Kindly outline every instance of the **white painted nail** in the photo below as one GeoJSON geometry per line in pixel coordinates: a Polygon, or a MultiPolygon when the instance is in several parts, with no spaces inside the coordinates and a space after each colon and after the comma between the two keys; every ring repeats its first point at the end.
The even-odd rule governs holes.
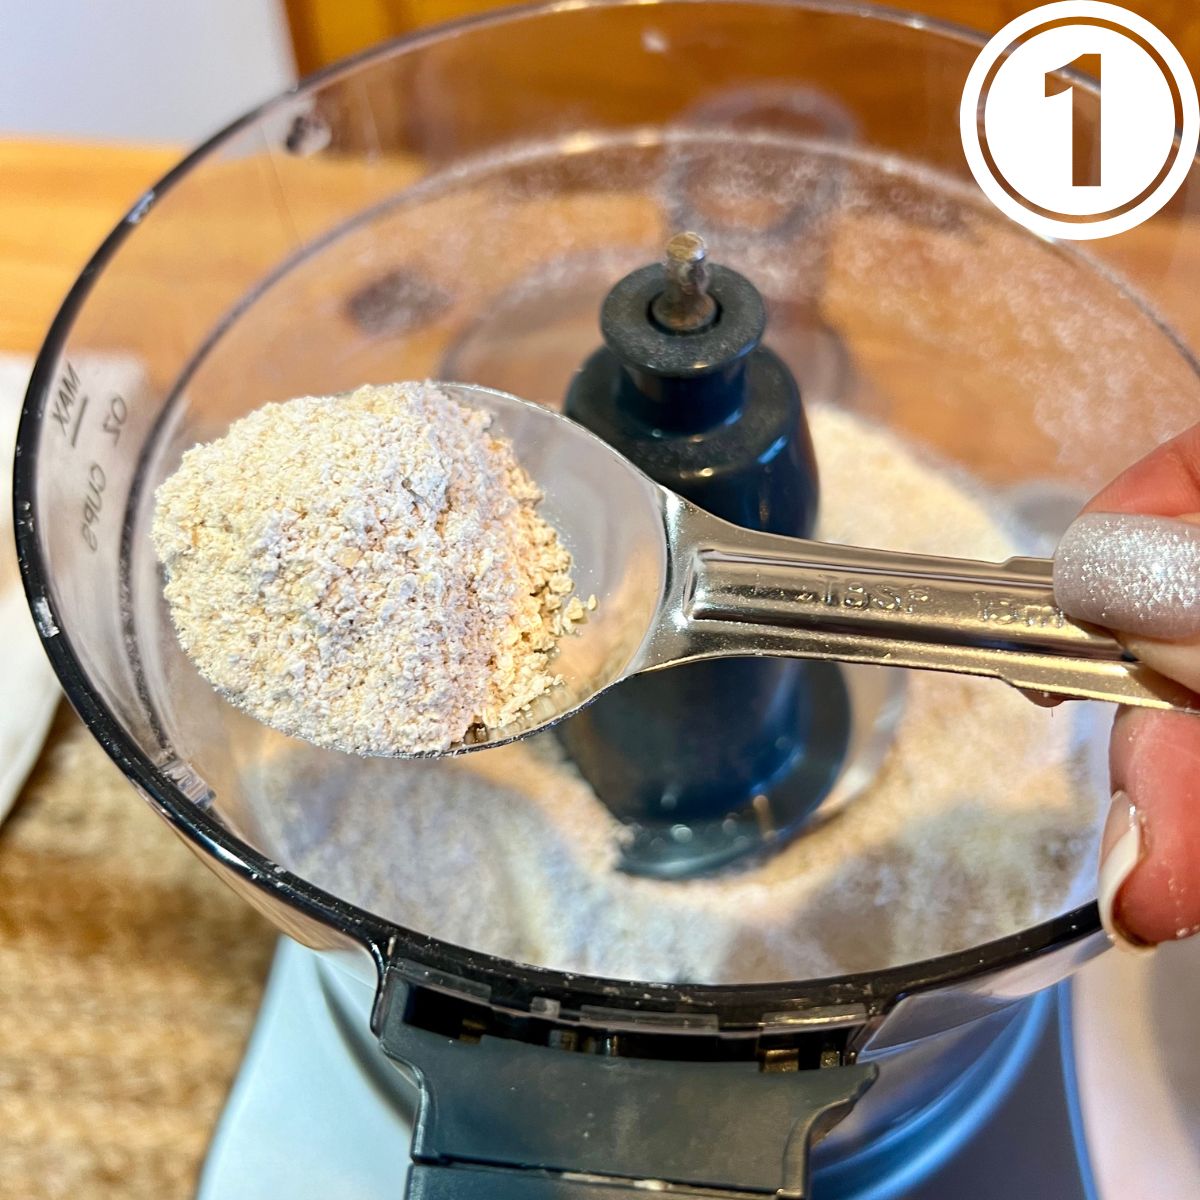
{"type": "Polygon", "coordinates": [[[1117,791],[1113,797],[1109,821],[1124,820],[1124,829],[1102,859],[1099,872],[1098,903],[1102,924],[1114,945],[1119,949],[1138,954],[1153,952],[1154,946],[1135,941],[1119,926],[1114,916],[1115,903],[1121,888],[1141,860],[1142,852],[1141,827],[1137,810],[1123,791],[1117,791]]]}

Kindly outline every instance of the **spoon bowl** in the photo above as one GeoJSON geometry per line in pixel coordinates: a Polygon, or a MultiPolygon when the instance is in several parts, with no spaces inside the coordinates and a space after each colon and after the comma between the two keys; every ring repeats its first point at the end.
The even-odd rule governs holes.
{"type": "Polygon", "coordinates": [[[538,512],[556,528],[573,559],[572,572],[578,597],[596,597],[596,605],[574,635],[561,637],[553,666],[564,682],[538,698],[516,719],[497,731],[477,728],[447,753],[457,753],[502,744],[538,731],[572,714],[636,669],[644,644],[655,628],[667,593],[669,565],[664,506],[670,495],[590,431],[550,409],[484,386],[445,383],[437,385],[465,406],[487,410],[493,417],[492,431],[512,444],[518,461],[545,495],[538,512]]]}

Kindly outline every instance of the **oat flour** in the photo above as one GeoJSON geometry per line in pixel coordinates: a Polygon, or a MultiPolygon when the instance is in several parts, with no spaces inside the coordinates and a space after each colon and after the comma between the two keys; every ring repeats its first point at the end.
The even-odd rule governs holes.
{"type": "Polygon", "coordinates": [[[405,383],[359,389],[347,395],[268,404],[233,424],[223,438],[187,451],[177,471],[158,489],[152,536],[167,577],[164,590],[181,643],[204,676],[231,702],[278,730],[328,748],[368,755],[444,750],[477,725],[499,729],[557,681],[551,663],[557,639],[584,615],[570,578],[571,559],[554,529],[534,511],[542,495],[514,458],[511,445],[489,433],[490,414],[461,405],[436,385],[405,383]]]}

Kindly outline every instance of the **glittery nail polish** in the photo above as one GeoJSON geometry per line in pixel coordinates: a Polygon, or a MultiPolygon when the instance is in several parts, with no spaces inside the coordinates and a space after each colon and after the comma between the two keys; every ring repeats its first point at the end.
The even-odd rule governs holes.
{"type": "Polygon", "coordinates": [[[1054,589],[1056,602],[1071,617],[1135,635],[1160,639],[1178,639],[1200,634],[1200,526],[1170,518],[1130,514],[1088,513],[1076,519],[1061,538],[1054,560],[1054,589]]]}

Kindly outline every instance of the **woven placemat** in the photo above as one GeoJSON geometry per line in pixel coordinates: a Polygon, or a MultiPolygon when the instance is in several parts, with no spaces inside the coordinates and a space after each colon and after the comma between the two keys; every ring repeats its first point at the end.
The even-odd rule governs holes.
{"type": "Polygon", "coordinates": [[[275,938],[268,923],[209,873],[135,792],[64,704],[37,767],[0,835],[0,1196],[7,1200],[142,1200],[180,1200],[194,1195],[200,1165],[256,1013],[275,938]]]}

